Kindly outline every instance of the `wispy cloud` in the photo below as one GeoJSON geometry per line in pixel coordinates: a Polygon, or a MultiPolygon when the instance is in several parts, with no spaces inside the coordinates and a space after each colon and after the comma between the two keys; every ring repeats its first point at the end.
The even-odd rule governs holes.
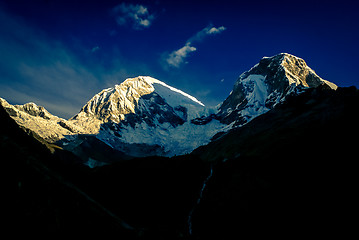
{"type": "Polygon", "coordinates": [[[0,96],[4,98],[12,103],[21,104],[32,101],[44,106],[52,113],[67,118],[79,111],[84,104],[99,87],[99,81],[95,74],[77,60],[77,58],[61,43],[48,37],[42,32],[30,26],[20,18],[15,17],[6,13],[0,7],[0,22],[7,22],[0,26],[0,50],[1,54],[0,61],[0,96]]]}
{"type": "Polygon", "coordinates": [[[142,29],[150,27],[151,24],[155,17],[154,15],[149,13],[148,8],[142,5],[136,4],[136,5],[124,3],[122,3],[112,8],[112,12],[115,17],[117,24],[122,26],[126,25],[130,25],[133,29],[138,30],[142,30],[142,29]]]}
{"type": "Polygon", "coordinates": [[[215,35],[220,33],[227,29],[223,26],[217,28],[210,25],[198,32],[187,40],[185,45],[179,49],[172,52],[167,55],[165,59],[166,65],[167,66],[177,68],[181,67],[182,64],[187,63],[185,60],[191,52],[195,52],[198,48],[192,47],[193,43],[200,42],[204,40],[207,36],[211,35],[215,35]]]}

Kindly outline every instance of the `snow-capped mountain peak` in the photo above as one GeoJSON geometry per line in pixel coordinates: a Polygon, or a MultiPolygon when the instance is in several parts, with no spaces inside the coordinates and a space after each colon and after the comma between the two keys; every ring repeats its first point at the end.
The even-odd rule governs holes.
{"type": "Polygon", "coordinates": [[[132,79],[128,79],[119,85],[115,85],[114,87],[103,90],[97,94],[81,109],[80,113],[76,115],[73,119],[77,119],[85,117],[93,117],[105,122],[110,121],[119,122],[124,119],[124,115],[135,112],[135,106],[141,96],[148,94],[154,91],[153,87],[141,78],[134,78],[132,79]]]}
{"type": "Polygon", "coordinates": [[[116,85],[112,88],[105,89],[96,95],[81,109],[80,113],[73,117],[74,121],[84,117],[86,118],[93,117],[104,122],[112,121],[118,123],[125,119],[125,115],[132,113],[136,113],[136,109],[141,107],[140,99],[144,96],[151,94],[159,95],[168,104],[174,108],[176,107],[185,105],[188,109],[190,114],[196,116],[195,111],[199,107],[203,108],[205,106],[194,97],[164,83],[154,78],[150,77],[138,76],[140,77],[126,79],[123,83],[116,85]]]}
{"type": "Polygon", "coordinates": [[[80,112],[69,121],[74,124],[81,127],[91,134],[96,134],[97,138],[111,146],[122,151],[138,156],[145,155],[164,155],[171,156],[174,154],[182,154],[188,152],[201,145],[208,142],[222,124],[217,121],[213,121],[211,129],[203,126],[199,127],[191,122],[192,120],[208,114],[208,111],[202,102],[190,95],[163,82],[151,77],[145,76],[140,76],[135,78],[130,78],[112,88],[105,89],[97,94],[82,108],[80,112]],[[137,149],[139,144],[145,144],[152,147],[147,148],[143,146],[141,150],[137,149]],[[137,146],[135,153],[134,146],[137,146]]]}
{"type": "Polygon", "coordinates": [[[219,114],[222,122],[229,124],[235,122],[235,125],[242,125],[257,116],[271,109],[277,104],[285,100],[288,95],[298,93],[309,87],[317,87],[324,84],[333,89],[337,89],[336,85],[319,77],[306,63],[303,59],[297,57],[287,53],[283,53],[270,57],[263,57],[260,62],[249,70],[240,75],[234,86],[233,90],[229,96],[219,108],[219,114]]]}

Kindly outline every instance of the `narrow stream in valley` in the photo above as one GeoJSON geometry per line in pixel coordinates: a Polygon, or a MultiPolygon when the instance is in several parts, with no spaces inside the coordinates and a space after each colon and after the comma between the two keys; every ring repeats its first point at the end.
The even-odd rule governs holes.
{"type": "Polygon", "coordinates": [[[199,193],[199,195],[195,204],[189,213],[188,219],[187,224],[188,222],[188,230],[190,235],[192,235],[192,217],[194,212],[196,208],[200,203],[203,197],[204,189],[205,191],[208,182],[211,178],[213,175],[213,166],[211,166],[209,175],[207,177],[204,181],[201,189],[199,193]]]}

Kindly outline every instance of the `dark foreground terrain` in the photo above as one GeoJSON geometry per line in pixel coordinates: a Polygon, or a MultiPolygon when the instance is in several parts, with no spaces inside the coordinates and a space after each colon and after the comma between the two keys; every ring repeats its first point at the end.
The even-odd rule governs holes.
{"type": "Polygon", "coordinates": [[[253,120],[243,127],[218,136],[214,142],[195,150],[192,154],[173,158],[151,157],[120,161],[110,165],[91,169],[81,164],[79,159],[70,153],[50,145],[41,143],[23,131],[0,107],[0,145],[3,181],[2,210],[6,223],[3,227],[14,234],[42,234],[70,232],[84,236],[95,234],[110,235],[116,234],[121,239],[237,239],[250,236],[292,238],[297,236],[308,237],[343,236],[353,229],[357,212],[357,173],[359,124],[359,91],[355,88],[340,88],[336,91],[319,87],[292,98],[265,114],[253,120]]]}

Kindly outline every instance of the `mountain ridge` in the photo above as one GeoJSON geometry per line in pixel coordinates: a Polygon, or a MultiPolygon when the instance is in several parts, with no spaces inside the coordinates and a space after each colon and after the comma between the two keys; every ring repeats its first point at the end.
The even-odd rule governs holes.
{"type": "Polygon", "coordinates": [[[297,95],[308,89],[324,85],[332,89],[337,89],[336,85],[321,78],[302,59],[286,53],[282,53],[271,57],[264,57],[248,71],[244,72],[235,83],[232,91],[217,109],[206,108],[201,102],[194,97],[163,82],[151,77],[142,76],[127,79],[119,85],[101,91],[88,101],[78,114],[68,120],[62,119],[52,115],[43,108],[31,103],[23,105],[12,106],[2,99],[1,103],[19,124],[33,131],[48,141],[70,150],[78,149],[85,141],[95,142],[89,139],[93,137],[103,142],[112,148],[124,153],[137,157],[157,155],[164,156],[182,155],[190,152],[198,147],[209,143],[215,135],[246,124],[256,117],[261,115],[272,109],[278,104],[285,101],[288,96],[297,95]],[[85,135],[80,142],[75,139],[81,135],[85,135]]]}

